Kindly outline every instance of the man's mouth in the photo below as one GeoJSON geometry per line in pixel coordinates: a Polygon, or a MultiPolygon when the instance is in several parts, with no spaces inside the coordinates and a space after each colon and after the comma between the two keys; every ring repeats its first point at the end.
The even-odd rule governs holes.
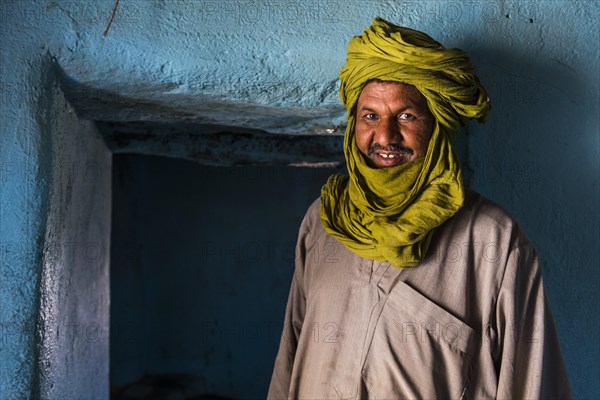
{"type": "Polygon", "coordinates": [[[385,159],[396,159],[400,157],[400,154],[398,153],[375,153],[379,156],[385,159]]]}
{"type": "Polygon", "coordinates": [[[403,163],[407,161],[408,156],[400,153],[385,153],[375,152],[372,158],[376,164],[382,167],[393,166],[403,163]]]}
{"type": "Polygon", "coordinates": [[[397,145],[392,145],[385,147],[376,144],[369,149],[368,154],[375,166],[382,167],[386,167],[395,166],[410,161],[410,156],[414,153],[412,149],[401,147],[397,145]]]}
{"type": "Polygon", "coordinates": [[[376,144],[369,148],[368,152],[368,156],[371,156],[373,153],[384,158],[394,158],[394,157],[398,158],[402,156],[409,156],[414,153],[412,149],[404,147],[397,145],[390,145],[386,147],[376,144]]]}

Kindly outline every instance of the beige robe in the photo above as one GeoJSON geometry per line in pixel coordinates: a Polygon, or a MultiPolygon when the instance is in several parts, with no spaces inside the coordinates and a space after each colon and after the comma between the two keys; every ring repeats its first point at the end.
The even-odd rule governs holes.
{"type": "Polygon", "coordinates": [[[268,395],[269,399],[531,399],[570,398],[570,390],[559,347],[553,321],[543,288],[541,272],[535,251],[518,226],[502,209],[475,193],[469,191],[464,207],[434,233],[428,256],[422,263],[412,268],[398,269],[389,264],[361,258],[325,232],[319,218],[319,200],[312,204],[301,225],[296,252],[296,267],[287,305],[284,328],[268,395]]]}

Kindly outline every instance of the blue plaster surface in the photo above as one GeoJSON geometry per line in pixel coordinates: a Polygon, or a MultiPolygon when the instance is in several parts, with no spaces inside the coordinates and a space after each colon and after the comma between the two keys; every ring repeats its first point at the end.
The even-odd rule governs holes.
{"type": "MultiPolygon", "coordinates": [[[[111,155],[92,121],[80,121],[57,85],[55,62],[49,57],[42,57],[39,63],[39,75],[34,82],[41,89],[39,98],[32,102],[35,111],[32,117],[39,134],[31,139],[40,141],[35,152],[27,152],[27,161],[3,161],[2,189],[10,188],[12,177],[34,194],[26,199],[30,208],[25,214],[14,213],[12,217],[24,217],[27,229],[35,228],[29,243],[25,234],[13,233],[13,237],[3,236],[10,231],[5,229],[8,213],[19,193],[2,194],[2,269],[0,358],[1,399],[26,398],[54,398],[77,399],[84,395],[100,398],[108,397],[108,311],[109,293],[108,268],[110,221],[110,187],[111,155]]],[[[17,132],[24,136],[27,131],[17,132]]]]}
{"type": "Polygon", "coordinates": [[[51,190],[49,184],[51,159],[46,124],[56,118],[48,101],[48,57],[54,57],[69,76],[78,81],[135,97],[138,88],[158,91],[166,100],[170,94],[213,96],[240,103],[316,108],[337,105],[336,76],[344,61],[347,38],[361,32],[376,15],[429,33],[447,46],[462,47],[473,55],[482,81],[489,86],[494,105],[487,125],[470,125],[464,162],[471,186],[500,203],[519,220],[539,249],[546,283],[575,397],[600,399],[598,330],[599,254],[599,105],[598,3],[594,1],[511,2],[498,0],[481,2],[365,2],[344,0],[321,3],[298,1],[267,3],[252,1],[177,1],[123,0],[107,37],[101,36],[113,6],[113,1],[1,1],[0,5],[0,72],[2,91],[0,114],[0,251],[0,335],[0,399],[29,398],[38,386],[36,335],[44,242],[51,190]]]}
{"type": "Polygon", "coordinates": [[[93,122],[79,120],[55,81],[47,86],[48,98],[52,100],[47,113],[49,117],[44,126],[51,146],[43,150],[52,156],[48,211],[46,220],[36,335],[37,366],[39,387],[34,392],[34,397],[53,399],[102,398],[108,398],[109,342],[109,251],[111,216],[111,198],[106,194],[111,192],[111,155],[93,122]]]}

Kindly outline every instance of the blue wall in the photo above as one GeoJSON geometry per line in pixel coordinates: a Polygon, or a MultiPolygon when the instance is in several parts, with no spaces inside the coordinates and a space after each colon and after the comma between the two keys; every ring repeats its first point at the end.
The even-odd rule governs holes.
{"type": "MultiPolygon", "coordinates": [[[[2,92],[0,115],[0,277],[0,360],[0,399],[27,397],[40,389],[40,368],[36,339],[45,336],[39,325],[45,247],[52,207],[51,192],[68,186],[63,174],[54,178],[56,155],[49,144],[64,113],[57,111],[48,88],[55,84],[49,76],[53,59],[76,81],[134,96],[137,88],[167,98],[171,94],[210,95],[237,102],[318,108],[337,104],[336,81],[349,37],[360,33],[376,15],[427,32],[446,45],[464,48],[472,54],[483,82],[489,86],[494,105],[487,125],[472,125],[464,137],[466,149],[464,163],[472,186],[498,202],[516,216],[539,249],[548,293],[558,325],[559,334],[576,398],[600,398],[598,326],[599,258],[599,112],[598,1],[576,1],[513,2],[497,0],[481,2],[366,2],[347,0],[324,2],[180,1],[122,0],[108,37],[101,36],[112,9],[113,1],[18,1],[0,2],[0,72],[2,92]]],[[[56,369],[54,379],[65,381],[56,369]]]]}

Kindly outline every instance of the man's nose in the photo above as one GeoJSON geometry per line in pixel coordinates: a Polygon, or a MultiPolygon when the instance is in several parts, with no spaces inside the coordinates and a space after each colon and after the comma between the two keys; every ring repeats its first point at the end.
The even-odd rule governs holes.
{"type": "Polygon", "coordinates": [[[401,141],[401,133],[400,128],[394,119],[388,119],[386,118],[381,120],[380,124],[376,127],[373,142],[385,147],[392,144],[399,144],[401,141]]]}

